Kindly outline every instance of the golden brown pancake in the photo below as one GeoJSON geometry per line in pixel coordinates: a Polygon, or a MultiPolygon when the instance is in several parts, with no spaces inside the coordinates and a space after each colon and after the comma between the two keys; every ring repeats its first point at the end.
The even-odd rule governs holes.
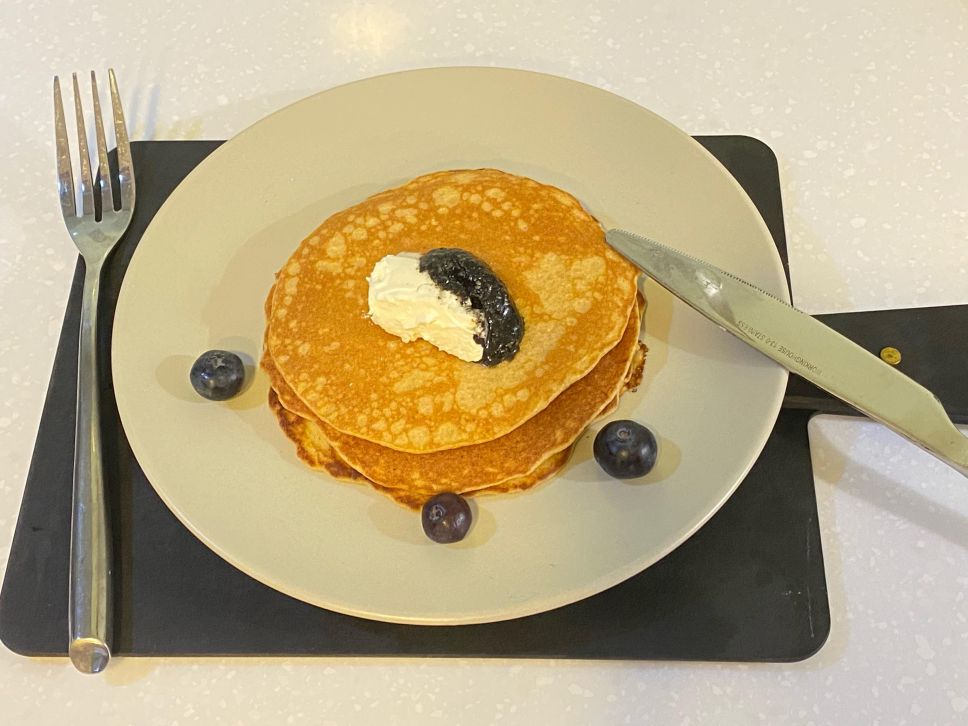
{"type": "MultiPolygon", "coordinates": [[[[565,465],[570,457],[573,450],[573,445],[552,455],[538,466],[533,472],[507,481],[501,484],[466,492],[461,496],[474,496],[496,494],[524,491],[544,482],[560,471],[565,465]]],[[[418,510],[435,492],[416,492],[408,490],[387,488],[375,483],[370,483],[376,490],[390,497],[399,503],[412,509],[418,510]]]]}
{"type": "MultiPolygon", "coordinates": [[[[268,325],[263,340],[263,354],[259,365],[266,373],[270,383],[270,403],[273,392],[278,398],[280,403],[285,409],[302,417],[312,420],[317,420],[314,413],[301,401],[285,380],[273,361],[268,346],[268,325]]],[[[275,285],[270,290],[264,304],[264,309],[267,320],[271,318],[271,307],[275,285]]],[[[281,419],[280,424],[285,428],[281,419]]]]}
{"type": "Polygon", "coordinates": [[[606,245],[602,228],[573,197],[555,188],[492,169],[432,173],[374,196],[329,218],[303,242],[279,273],[271,302],[266,347],[278,371],[307,410],[336,431],[391,449],[415,453],[435,452],[492,441],[520,427],[591,370],[622,339],[636,296],[636,270],[606,245]],[[379,258],[404,251],[422,253],[437,247],[461,247],[486,262],[506,286],[526,325],[516,358],[493,367],[462,361],[421,340],[405,344],[367,319],[367,276],[379,258]]]}
{"type": "MultiPolygon", "coordinates": [[[[644,347],[637,339],[640,322],[639,310],[645,303],[640,297],[618,346],[608,353],[589,374],[571,386],[545,409],[513,432],[487,443],[427,454],[408,454],[340,434],[308,413],[274,366],[268,350],[261,363],[271,381],[270,401],[285,432],[296,444],[300,458],[314,468],[324,470],[341,480],[378,482],[378,488],[398,491],[397,499],[416,501],[442,491],[466,492],[484,487],[492,489],[503,483],[540,470],[561,450],[570,446],[590,422],[615,410],[621,391],[639,385],[644,362],[644,347]]],[[[507,490],[523,488],[515,485],[507,490]]]]}
{"type": "MultiPolygon", "coordinates": [[[[399,503],[413,509],[418,509],[437,492],[427,489],[396,489],[382,486],[369,480],[344,462],[330,445],[318,424],[285,409],[273,390],[269,391],[269,404],[287,437],[295,443],[298,457],[313,469],[327,472],[330,476],[343,481],[368,484],[378,491],[392,498],[399,503]]],[[[497,493],[523,490],[534,486],[550,477],[562,468],[570,457],[572,446],[549,456],[532,471],[496,485],[463,492],[464,497],[485,493],[497,493]]]]}

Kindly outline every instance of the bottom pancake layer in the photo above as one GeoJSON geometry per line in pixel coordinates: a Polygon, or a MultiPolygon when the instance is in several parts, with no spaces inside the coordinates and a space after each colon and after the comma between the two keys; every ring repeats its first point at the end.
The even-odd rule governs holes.
{"type": "MultiPolygon", "coordinates": [[[[428,488],[416,488],[398,489],[383,486],[370,480],[344,462],[326,438],[321,427],[316,423],[289,411],[282,406],[274,390],[270,389],[269,404],[287,437],[295,444],[298,457],[311,468],[328,473],[331,477],[347,482],[368,484],[378,491],[392,498],[399,503],[413,509],[419,509],[423,503],[437,492],[428,488]]],[[[549,456],[532,471],[525,475],[513,478],[499,484],[461,492],[466,496],[484,493],[503,493],[528,489],[552,476],[564,466],[571,453],[572,445],[549,456]]]]}

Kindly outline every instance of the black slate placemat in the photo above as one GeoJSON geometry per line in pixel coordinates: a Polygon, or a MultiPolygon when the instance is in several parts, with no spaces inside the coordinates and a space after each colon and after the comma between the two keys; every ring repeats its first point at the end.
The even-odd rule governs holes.
{"type": "MultiPolygon", "coordinates": [[[[604,593],[553,611],[503,623],[448,627],[407,626],[363,620],[313,607],[270,589],[225,563],[190,534],[163,505],[135,462],[118,421],[109,379],[102,389],[106,464],[114,526],[116,601],[114,651],[123,655],[404,655],[768,661],[795,661],[816,652],[828,635],[830,622],[806,430],[810,415],[830,402],[820,392],[800,397],[805,410],[784,410],[764,451],[737,492],[699,532],[656,565],[604,593]]],[[[0,599],[0,638],[11,650],[28,655],[65,655],[67,645],[67,590],[77,328],[81,277],[75,276],[0,599]]],[[[181,179],[221,142],[136,142],[131,145],[138,176],[138,206],[130,229],[105,272],[101,330],[109,330],[123,271],[148,222],[181,179]]],[[[748,136],[698,138],[744,186],[764,218],[786,263],[786,252],[776,161],[768,147],[748,136]]]]}

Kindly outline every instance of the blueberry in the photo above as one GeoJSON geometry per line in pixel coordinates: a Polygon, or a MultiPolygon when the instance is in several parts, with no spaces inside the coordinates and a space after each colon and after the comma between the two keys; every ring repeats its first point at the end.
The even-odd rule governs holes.
{"type": "Polygon", "coordinates": [[[643,476],[653,469],[656,461],[658,448],[656,439],[650,430],[638,423],[630,420],[620,420],[611,422],[601,429],[595,438],[593,450],[596,461],[605,472],[614,478],[625,479],[643,476]]]}
{"type": "Polygon", "coordinates": [[[239,356],[231,352],[220,350],[211,350],[202,354],[194,363],[190,372],[190,381],[196,392],[203,397],[210,400],[221,401],[229,399],[239,393],[244,382],[245,372],[243,363],[239,356]]]}
{"type": "Polygon", "coordinates": [[[448,492],[435,495],[424,504],[421,517],[423,528],[427,536],[436,543],[452,543],[462,540],[466,535],[471,525],[472,517],[468,502],[458,494],[448,492]]]}

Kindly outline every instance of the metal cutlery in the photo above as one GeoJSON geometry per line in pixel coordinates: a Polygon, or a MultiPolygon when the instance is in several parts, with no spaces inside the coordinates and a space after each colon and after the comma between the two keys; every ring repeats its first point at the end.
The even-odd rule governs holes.
{"type": "Polygon", "coordinates": [[[934,394],[890,365],[817,320],[745,281],[706,262],[691,257],[645,237],[615,229],[607,231],[606,238],[610,245],[659,284],[719,326],[786,368],[839,398],[867,416],[886,425],[968,477],[968,439],[955,426],[934,394]]]}
{"type": "Polygon", "coordinates": [[[125,121],[114,71],[108,70],[113,122],[117,146],[118,178],[112,181],[96,77],[92,70],[91,80],[98,174],[93,176],[77,73],[72,76],[80,174],[74,175],[59,79],[55,75],[53,86],[58,187],[64,222],[84,262],[84,281],[79,338],[70,571],[69,656],[76,669],[87,674],[102,672],[111,658],[110,633],[112,614],[112,555],[102,456],[99,401],[99,375],[97,313],[101,273],[105,261],[128,227],[135,204],[135,182],[125,121]],[[75,179],[80,189],[81,209],[76,208],[75,179]],[[115,209],[114,188],[120,192],[120,207],[115,209]]]}

